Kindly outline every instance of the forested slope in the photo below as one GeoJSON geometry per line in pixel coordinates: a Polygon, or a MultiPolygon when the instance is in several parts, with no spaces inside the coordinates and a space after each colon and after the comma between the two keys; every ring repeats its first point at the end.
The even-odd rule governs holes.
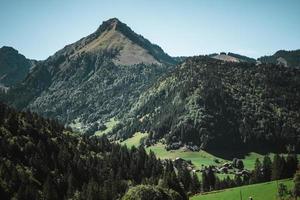
{"type": "Polygon", "coordinates": [[[192,178],[189,173],[184,177],[188,177],[192,180],[189,184],[198,182],[199,184],[185,189],[182,185],[180,177],[181,171],[186,171],[186,167],[177,167],[178,176],[171,161],[160,161],[151,151],[148,155],[143,147],[129,149],[125,146],[109,142],[106,137],[84,136],[79,136],[66,129],[55,121],[42,118],[35,114],[30,112],[17,112],[3,104],[0,104],[0,193],[1,199],[59,199],[86,199],[90,200],[95,199],[103,200],[120,199],[126,192],[130,188],[142,184],[146,185],[147,191],[154,195],[158,190],[163,193],[158,195],[167,195],[171,199],[187,199],[186,194],[189,191],[198,192],[200,188],[199,182],[196,175],[192,178]],[[150,186],[160,184],[156,188],[150,186]]]}
{"type": "Polygon", "coordinates": [[[289,147],[299,147],[300,117],[300,70],[271,64],[232,63],[215,60],[207,57],[193,57],[188,59],[167,77],[161,79],[152,87],[141,95],[138,102],[134,106],[124,120],[114,130],[120,138],[130,137],[136,131],[148,132],[149,136],[144,144],[151,145],[164,137],[168,149],[178,148],[185,145],[189,148],[195,150],[200,148],[205,149],[222,151],[226,150],[285,151],[289,147]]]}

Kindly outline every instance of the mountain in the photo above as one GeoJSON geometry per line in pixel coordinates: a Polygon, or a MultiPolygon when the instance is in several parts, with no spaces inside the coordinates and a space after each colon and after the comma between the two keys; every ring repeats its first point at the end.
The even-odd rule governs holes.
{"type": "MultiPolygon", "coordinates": [[[[56,121],[43,118],[34,113],[28,112],[18,112],[0,102],[0,188],[1,199],[30,199],[34,200],[45,199],[49,200],[76,199],[105,200],[121,199],[128,189],[129,190],[124,199],[142,199],[133,191],[138,191],[140,187],[147,189],[146,194],[150,194],[160,200],[166,199],[171,200],[187,200],[186,193],[191,191],[183,189],[171,161],[163,161],[157,158],[153,152],[147,153],[143,147],[133,147],[129,149],[125,146],[114,143],[110,143],[106,137],[97,137],[81,136],[72,132],[56,121]],[[163,187],[157,186],[159,181],[163,187]]],[[[179,167],[175,170],[179,172],[184,169],[179,167]]],[[[199,185],[198,187],[196,191],[201,190],[199,185]]]]}
{"type": "Polygon", "coordinates": [[[148,133],[148,138],[143,144],[150,145],[160,141],[166,144],[166,149],[174,149],[185,146],[192,150],[206,149],[212,152],[221,153],[227,151],[235,152],[250,151],[277,151],[284,152],[289,145],[296,147],[299,153],[300,141],[299,135],[300,131],[300,70],[270,64],[238,63],[221,61],[204,56],[189,58],[172,72],[160,80],[142,94],[137,102],[133,106],[130,111],[113,131],[120,138],[126,138],[139,131],[148,133]]]}
{"type": "Polygon", "coordinates": [[[224,61],[229,62],[243,62],[256,63],[256,60],[252,58],[245,56],[229,52],[227,54],[223,52],[219,53],[221,54],[213,54],[209,56],[215,59],[224,61]]]}
{"type": "Polygon", "coordinates": [[[68,124],[73,123],[80,124],[80,129],[84,131],[92,124],[96,131],[105,121],[119,114],[125,113],[142,92],[156,81],[160,77],[172,69],[176,61],[165,53],[159,46],[151,43],[143,37],[133,32],[128,26],[117,19],[113,18],[105,22],[92,34],[72,44],[68,45],[51,56],[47,60],[39,62],[35,68],[21,84],[11,89],[9,93],[2,99],[11,105],[19,109],[29,109],[44,116],[54,118],[64,123],[68,124]],[[22,99],[18,98],[22,94],[22,99]]]}
{"type": "Polygon", "coordinates": [[[294,50],[290,51],[282,50],[278,50],[274,55],[270,56],[264,56],[259,58],[258,60],[263,63],[269,63],[278,64],[282,65],[286,67],[300,68],[300,50],[294,50]]]}
{"type": "Polygon", "coordinates": [[[11,47],[9,47],[3,46],[0,50],[0,83],[1,85],[6,87],[10,87],[14,85],[23,81],[29,72],[31,67],[33,67],[35,61],[30,60],[26,58],[26,57],[22,55],[16,50],[11,47]]]}

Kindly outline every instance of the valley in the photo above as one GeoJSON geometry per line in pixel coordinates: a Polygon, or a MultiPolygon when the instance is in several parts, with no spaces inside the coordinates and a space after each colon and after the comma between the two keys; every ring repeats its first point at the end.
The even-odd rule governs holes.
{"type": "MultiPolygon", "coordinates": [[[[199,42],[206,43],[200,34],[196,36],[194,54],[175,54],[171,56],[164,50],[187,45],[184,41],[166,48],[169,40],[160,41],[164,31],[170,31],[168,38],[173,42],[183,38],[187,40],[202,26],[209,23],[209,19],[202,20],[204,24],[190,26],[194,20],[176,22],[176,31],[171,27],[175,21],[166,20],[160,26],[143,29],[137,22],[143,19],[139,16],[127,24],[115,17],[105,20],[91,33],[64,46],[44,59],[31,59],[21,54],[24,46],[19,51],[9,46],[0,47],[0,198],[15,200],[212,200],[272,200],[279,199],[286,200],[297,199],[300,195],[300,50],[285,50],[275,49],[255,52],[238,47],[244,55],[232,48],[211,49],[226,42],[227,38],[218,44],[216,39],[231,32],[220,26],[207,48],[199,42]],[[132,27],[161,44],[163,48],[134,31],[132,27]],[[199,51],[206,48],[210,50],[199,51]]],[[[143,26],[150,22],[162,23],[154,17],[150,21],[143,21],[143,26]]],[[[50,46],[51,40],[40,42],[41,47],[50,46]]],[[[83,14],[81,26],[87,23],[83,14]]],[[[62,31],[64,41],[69,41],[62,31]]],[[[233,39],[230,44],[239,44],[233,39]]],[[[206,27],[205,31],[215,29],[206,27]]],[[[289,45],[280,44],[283,48],[289,45]]]]}

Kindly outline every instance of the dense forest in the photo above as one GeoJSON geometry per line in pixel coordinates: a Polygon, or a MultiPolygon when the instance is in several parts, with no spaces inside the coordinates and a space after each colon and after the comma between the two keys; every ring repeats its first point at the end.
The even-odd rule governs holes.
{"type": "Polygon", "coordinates": [[[218,179],[215,166],[207,166],[201,170],[202,176],[200,183],[197,174],[186,167],[186,162],[179,163],[168,160],[161,160],[156,157],[153,152],[147,153],[142,146],[129,148],[109,141],[106,137],[86,136],[79,136],[73,133],[69,128],[65,128],[56,121],[43,118],[34,113],[28,112],[18,112],[0,103],[0,126],[1,132],[0,137],[1,141],[0,152],[0,199],[85,199],[92,200],[97,199],[102,200],[121,199],[125,200],[130,199],[185,200],[190,195],[220,189],[292,177],[297,169],[298,162],[296,154],[290,154],[286,157],[276,154],[272,160],[266,155],[262,162],[257,159],[254,171],[245,173],[243,163],[238,160],[233,160],[233,167],[239,170],[240,174],[234,178],[218,179]]]}
{"type": "Polygon", "coordinates": [[[272,64],[232,63],[215,60],[204,56],[189,58],[167,77],[161,79],[152,87],[140,96],[139,100],[134,106],[129,113],[113,131],[113,133],[117,132],[118,138],[126,138],[138,131],[150,133],[144,145],[150,145],[162,139],[166,144],[167,149],[175,149],[185,145],[192,150],[206,149],[213,151],[224,152],[224,149],[234,151],[270,151],[285,152],[291,148],[299,152],[300,142],[299,134],[300,128],[300,70],[272,64]]]}
{"type": "Polygon", "coordinates": [[[175,168],[171,160],[163,160],[157,159],[153,152],[147,153],[143,147],[133,147],[129,149],[125,146],[114,143],[110,143],[106,137],[84,136],[79,136],[73,133],[67,128],[65,128],[56,121],[42,118],[35,114],[30,112],[17,112],[3,104],[0,104],[0,137],[1,141],[0,152],[0,193],[1,199],[85,199],[91,200],[94,199],[104,200],[119,199],[130,189],[129,193],[147,188],[146,193],[153,193],[158,196],[162,195],[163,199],[177,199],[175,200],[187,199],[186,193],[196,193],[200,191],[200,184],[197,176],[190,174],[190,172],[186,175],[189,179],[188,185],[182,186],[181,180],[184,180],[186,169],[183,165],[175,168]]]}

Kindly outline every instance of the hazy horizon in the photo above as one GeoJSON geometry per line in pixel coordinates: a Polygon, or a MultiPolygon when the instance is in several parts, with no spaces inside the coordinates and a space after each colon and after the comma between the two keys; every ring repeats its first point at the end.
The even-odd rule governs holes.
{"type": "Polygon", "coordinates": [[[68,1],[61,2],[57,0],[49,2],[43,2],[35,0],[29,0],[25,2],[11,1],[1,1],[0,18],[5,19],[0,22],[2,29],[0,33],[0,46],[11,46],[27,57],[33,59],[43,60],[65,46],[78,40],[94,32],[102,22],[110,18],[116,17],[135,31],[159,46],[167,53],[172,56],[189,56],[223,52],[233,52],[256,58],[265,55],[273,54],[278,50],[294,50],[300,48],[300,27],[298,26],[300,1],[294,0],[285,1],[281,0],[275,2],[270,0],[262,2],[257,0],[251,1],[197,1],[193,0],[184,2],[178,0],[172,1],[168,0],[161,2],[156,0],[152,1],[121,1],[115,0],[107,2],[95,1],[68,1]]]}

